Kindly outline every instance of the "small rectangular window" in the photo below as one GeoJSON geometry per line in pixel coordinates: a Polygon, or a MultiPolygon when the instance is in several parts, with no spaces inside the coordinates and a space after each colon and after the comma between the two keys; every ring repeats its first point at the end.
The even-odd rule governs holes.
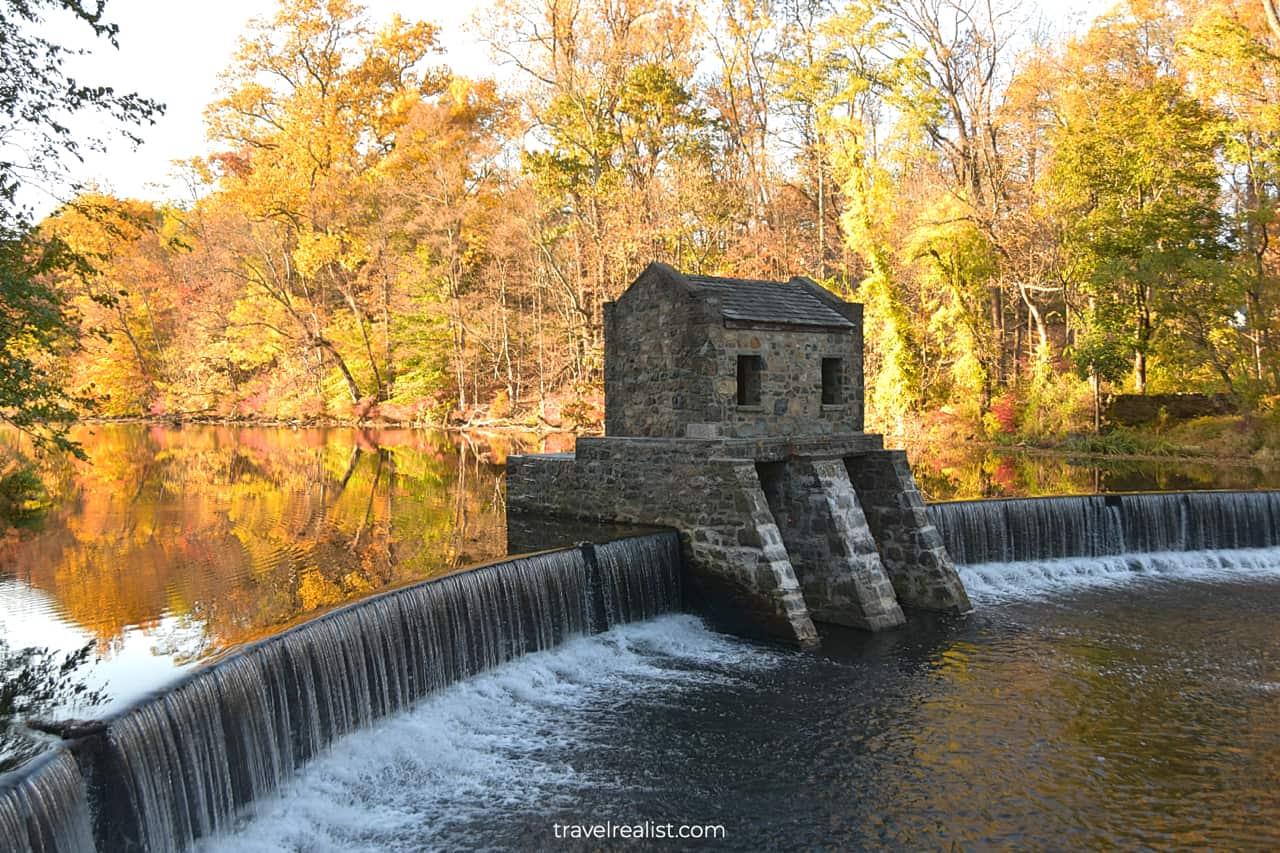
{"type": "Polygon", "coordinates": [[[741,406],[756,405],[761,405],[761,380],[763,368],[763,359],[759,356],[739,356],[737,360],[737,404],[741,406]]]}
{"type": "Polygon", "coordinates": [[[839,405],[842,401],[843,367],[843,360],[839,358],[823,358],[822,363],[822,405],[839,405]]]}

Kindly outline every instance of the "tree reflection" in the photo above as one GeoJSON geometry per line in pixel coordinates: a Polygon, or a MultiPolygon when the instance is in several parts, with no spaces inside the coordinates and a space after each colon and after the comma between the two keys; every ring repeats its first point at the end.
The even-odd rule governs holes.
{"type": "Polygon", "coordinates": [[[61,616],[88,631],[102,654],[118,647],[128,629],[144,629],[157,643],[153,651],[187,663],[268,634],[319,611],[384,588],[440,574],[506,553],[500,464],[482,440],[421,431],[300,430],[108,425],[79,431],[92,464],[64,461],[50,466],[44,476],[57,501],[40,530],[11,548],[3,570],[56,598],[61,616]]]}
{"type": "Polygon", "coordinates": [[[62,714],[101,704],[104,697],[103,690],[88,687],[80,672],[89,662],[94,646],[90,643],[69,653],[60,654],[49,649],[32,647],[13,650],[0,636],[0,773],[16,767],[41,750],[41,745],[22,724],[34,717],[54,712],[62,714]]]}

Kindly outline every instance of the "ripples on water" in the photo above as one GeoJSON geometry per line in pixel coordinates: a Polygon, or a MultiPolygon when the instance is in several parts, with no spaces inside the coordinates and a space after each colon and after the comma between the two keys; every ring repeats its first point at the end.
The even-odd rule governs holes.
{"type": "Polygon", "coordinates": [[[564,848],[553,824],[653,821],[724,824],[732,849],[1083,848],[1276,848],[1280,835],[1280,551],[1255,576],[1204,574],[1111,577],[1107,587],[1085,585],[1050,595],[1027,588],[960,621],[917,620],[906,630],[878,635],[829,633],[823,656],[773,650],[718,636],[685,615],[629,627],[518,662],[447,691],[408,714],[341,743],[236,834],[208,845],[215,850],[358,850],[564,848]]]}

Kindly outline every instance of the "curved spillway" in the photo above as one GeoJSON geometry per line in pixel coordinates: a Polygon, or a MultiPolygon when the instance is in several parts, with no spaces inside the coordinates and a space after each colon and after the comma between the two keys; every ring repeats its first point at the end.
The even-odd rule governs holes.
{"type": "Polygon", "coordinates": [[[57,749],[35,758],[23,768],[21,774],[8,774],[8,780],[0,778],[0,850],[82,851],[94,847],[86,791],[75,758],[67,750],[57,749]]]}
{"type": "Polygon", "coordinates": [[[1133,554],[1280,547],[1280,492],[1200,492],[1100,495],[952,502],[929,505],[926,512],[940,532],[949,553],[957,564],[1007,563],[1066,558],[1115,556],[1133,554]]]}
{"type": "Polygon", "coordinates": [[[1066,592],[1076,587],[1123,583],[1142,577],[1218,579],[1228,577],[1270,577],[1280,572],[1280,492],[1203,492],[1105,495],[956,502],[930,505],[927,510],[958,567],[968,593],[976,601],[1066,592]]]}
{"type": "Polygon", "coordinates": [[[523,557],[389,592],[348,606],[263,641],[106,720],[78,730],[79,737],[0,790],[0,851],[53,850],[180,850],[198,838],[229,827],[245,805],[270,792],[336,738],[404,708],[433,691],[528,652],[551,648],[565,639],[679,609],[681,600],[679,544],[675,534],[662,533],[577,549],[523,557]]]}

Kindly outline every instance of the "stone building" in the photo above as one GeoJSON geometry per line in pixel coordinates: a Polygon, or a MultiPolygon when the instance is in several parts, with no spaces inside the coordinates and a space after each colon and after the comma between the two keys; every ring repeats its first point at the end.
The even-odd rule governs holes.
{"type": "Polygon", "coordinates": [[[527,529],[530,516],[662,525],[679,529],[689,571],[692,602],[727,630],[809,646],[817,643],[815,620],[879,631],[903,623],[902,606],[953,612],[968,611],[968,599],[936,529],[930,523],[903,452],[883,450],[882,437],[863,432],[862,306],[844,302],[808,278],[774,282],[686,275],[654,262],[605,313],[606,436],[579,438],[575,453],[507,457],[508,512],[527,529]]]}
{"type": "Polygon", "coordinates": [[[842,301],[808,278],[796,277],[785,283],[682,275],[666,265],[651,264],[618,300],[605,306],[606,435],[659,437],[753,437],[836,434],[862,431],[862,306],[842,301]]]}

